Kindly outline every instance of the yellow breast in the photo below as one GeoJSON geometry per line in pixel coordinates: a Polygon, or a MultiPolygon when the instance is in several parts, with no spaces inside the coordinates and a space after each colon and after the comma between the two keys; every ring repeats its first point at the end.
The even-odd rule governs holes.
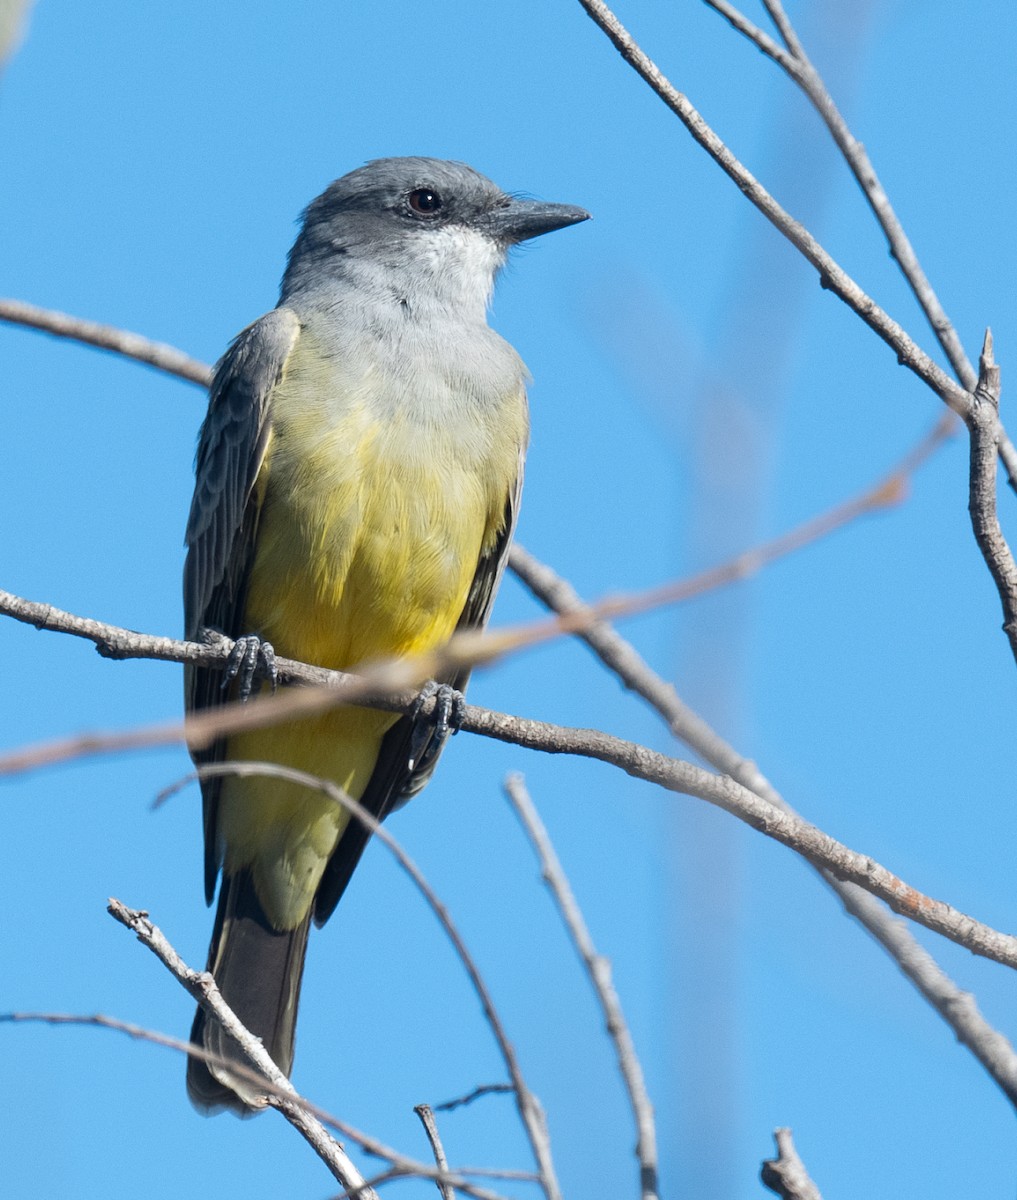
{"type": "MultiPolygon", "coordinates": [[[[243,628],[271,641],[279,655],[342,670],[370,660],[427,651],[448,639],[460,618],[482,552],[492,547],[502,528],[526,436],[525,400],[521,387],[502,403],[450,421],[380,403],[371,377],[330,403],[320,401],[334,382],[322,360],[305,348],[272,398],[272,438],[258,487],[262,500],[243,628]]],[[[348,818],[329,801],[276,780],[234,780],[224,784],[220,817],[228,871],[250,865],[263,903],[277,928],[293,927],[302,917],[348,818]]],[[[331,779],[359,799],[374,769],[382,739],[397,715],[355,708],[230,739],[228,757],[279,762],[331,779]]]]}

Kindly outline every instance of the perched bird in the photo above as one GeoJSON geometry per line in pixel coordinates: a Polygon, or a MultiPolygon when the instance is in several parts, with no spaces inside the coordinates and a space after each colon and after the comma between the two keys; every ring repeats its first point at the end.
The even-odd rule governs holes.
{"type": "MultiPolygon", "coordinates": [[[[413,156],[375,160],[336,181],[308,206],[285,269],[278,306],[240,333],[216,368],[198,447],[184,581],[186,633],[193,640],[214,629],[238,641],[224,690],[221,673],[189,666],[185,681],[187,709],[197,711],[269,683],[273,652],[333,669],[435,649],[458,629],[482,627],[489,616],[517,513],[528,432],[524,365],[514,350],[486,324],[495,275],[515,243],[589,218],[581,208],[512,197],[465,164],[413,156]]],[[[206,898],[211,903],[220,868],[222,881],[208,964],[226,1000],[287,1075],[292,1067],[295,1024],[309,925],[328,920],[370,837],[362,825],[324,795],[275,778],[223,776],[203,780],[206,898]]],[[[419,790],[432,772],[447,726],[447,713],[469,672],[443,679],[437,727],[408,716],[351,707],[253,732],[235,733],[195,755],[197,762],[255,760],[287,765],[334,782],[380,819],[419,790]]],[[[187,1079],[191,1099],[202,1109],[256,1107],[259,1088],[225,1067],[190,1058],[187,1079]]],[[[235,1062],[247,1061],[219,1024],[198,1010],[192,1042],[235,1062]]]]}

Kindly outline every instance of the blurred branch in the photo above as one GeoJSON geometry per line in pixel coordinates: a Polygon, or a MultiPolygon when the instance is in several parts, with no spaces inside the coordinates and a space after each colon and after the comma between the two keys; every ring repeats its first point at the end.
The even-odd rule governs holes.
{"type": "Polygon", "coordinates": [[[486,984],[449,913],[414,862],[395,839],[367,809],[330,781],[287,767],[271,763],[233,761],[200,766],[189,778],[206,778],[221,776],[278,778],[320,792],[352,815],[386,846],[412,881],[441,925],[465,970],[491,1029],[512,1083],[518,1111],[538,1166],[539,1181],[548,1200],[562,1200],[552,1159],[545,1117],[539,1102],[526,1084],[514,1050],[486,984]]]}
{"type": "MultiPolygon", "coordinates": [[[[347,702],[405,712],[417,697],[413,687],[443,667],[490,662],[498,656],[564,633],[580,633],[601,618],[642,612],[657,606],[685,601],[752,575],[776,559],[799,550],[867,513],[901,501],[910,477],[952,433],[954,418],[947,412],[888,473],[867,490],[781,535],[689,578],[668,583],[632,595],[608,598],[594,605],[581,603],[573,589],[516,543],[510,547],[509,567],[558,614],[558,621],[496,632],[459,634],[437,655],[376,666],[361,680],[281,657],[275,663],[281,680],[332,691],[316,695],[309,691],[242,706],[225,706],[189,716],[185,734],[190,745],[205,745],[221,734],[258,727],[347,702]],[[283,705],[278,710],[263,709],[263,702],[283,705]]],[[[74,614],[0,590],[0,613],[35,627],[91,640],[101,655],[115,659],[148,658],[222,669],[233,646],[232,640],[209,631],[205,642],[191,642],[140,633],[74,614]]],[[[100,744],[91,736],[50,743],[0,760],[0,774],[30,769],[80,755],[154,744],[162,738],[158,730],[148,730],[117,745],[100,744]]],[[[169,742],[180,738],[177,723],[159,727],[169,742]]],[[[433,700],[419,710],[426,717],[433,700]]]]}
{"type": "Polygon", "coordinates": [[[994,361],[992,333],[987,329],[980,361],[980,371],[971,412],[966,421],[970,436],[970,464],[969,509],[975,539],[997,587],[1004,614],[1003,629],[1009,640],[1012,652],[1017,660],[1017,566],[1000,528],[997,511],[996,469],[1000,384],[1000,368],[994,361]]]}
{"type": "MultiPolygon", "coordinates": [[[[969,1049],[1016,1108],[1017,1104],[1017,1055],[1008,1039],[983,1018],[972,995],[958,987],[919,943],[903,923],[893,918],[880,902],[856,884],[843,881],[830,872],[817,867],[823,880],[840,898],[847,912],[855,917],[896,962],[901,971],[949,1025],[959,1041],[969,1049]]],[[[663,717],[672,733],[717,770],[731,777],[755,794],[784,812],[794,811],[753,762],[743,757],[678,696],[674,686],[655,673],[634,647],[606,622],[595,622],[578,635],[623,684],[647,701],[663,717]]],[[[565,580],[517,546],[512,551],[514,568],[536,597],[560,614],[585,609],[584,602],[565,580]]]]}
{"type": "MultiPolygon", "coordinates": [[[[510,548],[509,566],[519,579],[562,617],[589,615],[592,625],[599,623],[596,618],[611,615],[610,609],[625,606],[624,615],[661,604],[683,602],[724,586],[750,578],[770,563],[806,547],[842,528],[865,515],[902,502],[912,475],[954,433],[957,423],[952,412],[943,414],[906,454],[877,482],[856,495],[775,538],[744,551],[727,561],[688,578],[649,589],[639,596],[591,604],[583,603],[569,584],[515,542],[510,548]],[[553,602],[556,595],[562,596],[563,607],[553,602]]],[[[585,640],[588,630],[577,629],[572,631],[585,640]]]]}
{"type": "MultiPolygon", "coordinates": [[[[707,152],[756,208],[789,240],[819,273],[821,285],[838,296],[894,351],[899,362],[925,382],[946,404],[966,420],[974,402],[972,394],[954,382],[874,300],[864,292],[802,224],[794,219],[733,154],[682,92],[675,87],[645,53],[603,0],[578,0],[582,7],[609,39],[627,63],[681,121],[696,142],[707,152]]],[[[1017,452],[1001,428],[999,432],[999,453],[1013,485],[1017,488],[1017,452]]]]}
{"type": "Polygon", "coordinates": [[[0,0],[0,68],[17,51],[24,37],[33,0],[0,0]]]}
{"type": "Polygon", "coordinates": [[[767,1188],[786,1200],[822,1200],[821,1193],[811,1179],[794,1146],[791,1130],[787,1128],[779,1128],[773,1133],[779,1156],[776,1160],[764,1160],[760,1174],[761,1181],[767,1188]]]}
{"type": "MultiPolygon", "coordinates": [[[[554,725],[464,704],[460,724],[463,730],[546,753],[578,755],[611,764],[634,777],[711,803],[842,879],[859,884],[901,914],[983,956],[1017,969],[1017,941],[914,889],[869,857],[853,851],[791,812],[783,812],[727,775],[716,776],[695,765],[600,731],[554,725]]],[[[326,686],[313,689],[287,689],[284,693],[200,714],[187,720],[107,733],[88,734],[38,745],[0,756],[0,775],[20,772],[85,756],[185,741],[194,744],[227,730],[257,728],[350,702],[402,711],[402,700],[379,700],[376,693],[405,685],[405,663],[389,663],[360,681],[346,674],[307,666],[307,671],[326,686]]],[[[586,609],[582,614],[558,619],[562,631],[587,628],[600,610],[586,609]]],[[[433,700],[420,711],[425,720],[433,711],[433,700]]]]}
{"type": "Polygon", "coordinates": [[[615,1052],[635,1120],[637,1135],[636,1153],[640,1169],[640,1190],[643,1200],[657,1200],[659,1191],[657,1144],[653,1107],[647,1091],[643,1071],[612,979],[610,962],[597,952],[584,918],[547,831],[534,805],[521,774],[512,774],[505,780],[505,791],[525,830],[540,862],[542,875],[556,903],[598,999],[615,1052]]]}

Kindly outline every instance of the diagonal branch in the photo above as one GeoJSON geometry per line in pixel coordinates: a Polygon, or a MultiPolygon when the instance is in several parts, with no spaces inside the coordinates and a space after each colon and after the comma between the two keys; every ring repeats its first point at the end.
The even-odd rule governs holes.
{"type": "Polygon", "coordinates": [[[186,965],[158,928],[148,919],[147,914],[130,909],[112,897],[107,908],[112,917],[134,933],[143,944],[155,954],[202,1007],[219,1021],[228,1035],[237,1042],[258,1074],[259,1087],[265,1079],[272,1085],[273,1096],[270,1101],[309,1143],[342,1186],[369,1200],[378,1200],[375,1193],[365,1191],[365,1179],[339,1143],[330,1135],[316,1116],[309,1112],[287,1077],[277,1066],[259,1040],[249,1033],[225,1002],[210,975],[196,971],[186,965]]]}
{"type": "Polygon", "coordinates": [[[725,18],[786,72],[808,98],[825,124],[856,180],[886,237],[891,251],[961,384],[970,392],[975,388],[977,376],[955,330],[925,272],[862,143],[855,138],[828,90],[822,77],[808,56],[779,0],[765,0],[767,9],[787,47],[783,49],[725,0],[704,0],[707,4],[725,18]]]}
{"type": "MultiPolygon", "coordinates": [[[[498,1194],[474,1184],[465,1177],[471,1175],[497,1179],[533,1181],[532,1173],[484,1168],[453,1168],[444,1173],[425,1163],[408,1157],[333,1116],[301,1096],[293,1095],[292,1104],[303,1109],[323,1126],[330,1126],[352,1141],[356,1141],[369,1154],[393,1164],[384,1175],[350,1187],[345,1195],[368,1195],[371,1187],[392,1177],[416,1176],[437,1181],[443,1179],[451,1185],[478,1200],[504,1200],[498,1194]]],[[[289,1101],[291,1090],[278,1089],[261,1074],[234,1061],[229,1062],[189,1042],[101,1014],[70,1014],[66,1013],[9,1011],[0,1014],[0,1022],[14,1024],[39,1023],[57,1026],[85,1026],[105,1029],[214,1063],[222,1063],[237,1073],[248,1077],[273,1098],[289,1101]]],[[[334,1141],[324,1130],[324,1136],[315,1134],[329,1155],[334,1141]]],[[[124,914],[146,919],[145,915],[122,906],[124,914]]],[[[175,967],[167,965],[172,973],[183,983],[175,967]]],[[[193,972],[199,979],[205,973],[193,972]]],[[[183,965],[185,973],[193,970],[183,965]]]]}
{"type": "Polygon", "coordinates": [[[212,368],[174,347],[116,327],[37,306],[11,298],[0,298],[0,320],[20,325],[117,353],[159,370],[206,387],[211,382],[212,368]]]}
{"type": "Polygon", "coordinates": [[[966,421],[970,436],[969,512],[976,541],[996,585],[1004,613],[1003,629],[1007,636],[1013,653],[1017,660],[1017,566],[1000,527],[997,510],[996,473],[999,399],[1000,395],[1000,368],[994,361],[992,331],[986,331],[980,363],[980,371],[972,409],[966,421]]]}
{"type": "MultiPolygon", "coordinates": [[[[1015,1107],[1017,1107],[1017,1055],[1008,1039],[984,1019],[972,994],[959,988],[901,922],[893,918],[880,902],[861,888],[821,869],[820,875],[841,900],[845,908],[890,955],[907,978],[953,1030],[960,1043],[966,1045],[1015,1107]]],[[[608,669],[615,673],[622,683],[649,703],[665,721],[672,733],[709,763],[782,811],[794,812],[754,763],[742,756],[679,697],[673,685],[661,678],[642,658],[636,649],[609,624],[600,620],[578,634],[608,669]]],[[[566,613],[585,610],[585,604],[569,584],[518,546],[512,549],[514,569],[535,596],[555,612],[566,613]]]]}
{"type": "Polygon", "coordinates": [[[505,782],[505,791],[523,826],[540,862],[543,877],[554,898],[576,949],[581,957],[603,1013],[608,1033],[614,1045],[619,1068],[634,1116],[637,1133],[636,1153],[640,1168],[640,1193],[643,1200],[657,1200],[659,1193],[657,1143],[653,1107],[647,1091],[641,1064],[612,979],[610,962],[597,952],[584,918],[547,831],[534,805],[521,774],[511,774],[505,782]]]}
{"type": "MultiPolygon", "coordinates": [[[[754,829],[796,851],[814,865],[879,897],[897,912],[987,958],[1017,968],[1017,938],[999,932],[941,902],[919,892],[869,857],[853,851],[795,814],[777,810],[774,805],[727,775],[714,775],[693,764],[600,731],[555,725],[463,704],[460,729],[546,753],[578,755],[611,764],[632,776],[676,792],[696,797],[725,810],[754,829]]],[[[227,729],[257,728],[350,702],[402,711],[403,702],[376,698],[391,685],[378,676],[364,679],[308,666],[304,667],[323,686],[301,690],[288,688],[280,695],[231,706],[187,720],[102,734],[88,734],[0,755],[0,776],[86,756],[210,737],[227,729]]],[[[562,628],[582,629],[590,624],[590,610],[562,624],[562,628]]],[[[433,700],[420,711],[425,718],[433,714],[433,700]]],[[[395,663],[391,676],[404,685],[395,663]]]]}
{"type": "MultiPolygon", "coordinates": [[[[742,164],[682,92],[675,87],[638,44],[604,0],[578,0],[582,7],[609,39],[627,63],[681,121],[696,142],[708,153],[755,207],[789,240],[819,273],[821,285],[839,297],[895,352],[899,363],[917,375],[953,410],[966,419],[974,402],[970,392],[957,385],[871,297],[853,280],[804,226],[793,218],[742,164]]],[[[1012,483],[1017,487],[1017,452],[1001,429],[998,449],[1012,483]]]]}

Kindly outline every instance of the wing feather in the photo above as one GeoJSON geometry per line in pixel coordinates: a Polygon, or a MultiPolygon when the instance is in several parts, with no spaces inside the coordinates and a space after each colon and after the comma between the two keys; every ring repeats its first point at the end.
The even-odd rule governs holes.
{"type": "MultiPolygon", "coordinates": [[[[213,628],[233,638],[250,631],[242,628],[247,582],[257,529],[259,501],[256,484],[266,466],[271,433],[271,398],[299,336],[299,320],[291,310],[282,307],[267,314],[241,332],[217,366],[211,386],[208,412],[200,433],[196,461],[195,489],[186,532],[187,555],[184,573],[185,628],[188,639],[196,639],[203,628],[213,628]]],[[[216,834],[218,781],[209,779],[202,784],[204,817],[206,898],[211,902],[220,860],[216,834]]],[[[185,701],[188,712],[221,704],[220,672],[185,666],[185,701]]],[[[198,762],[221,760],[223,745],[219,743],[193,755],[198,762]]]]}

